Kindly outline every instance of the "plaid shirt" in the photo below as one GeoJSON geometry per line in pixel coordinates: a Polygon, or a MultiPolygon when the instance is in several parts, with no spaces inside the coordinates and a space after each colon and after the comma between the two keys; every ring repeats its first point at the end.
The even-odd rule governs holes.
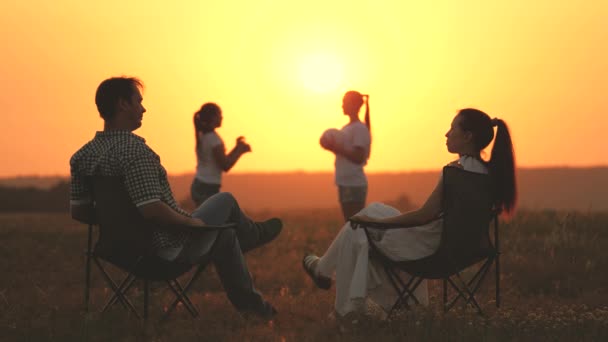
{"type": "MultiPolygon", "coordinates": [[[[160,158],[151,148],[147,146],[144,139],[128,131],[103,131],[96,133],[95,137],[74,154],[70,160],[71,174],[71,204],[86,204],[91,202],[90,190],[85,180],[86,176],[96,175],[109,176],[124,176],[125,187],[134,204],[138,207],[147,204],[158,201],[162,201],[179,213],[186,216],[191,216],[180,208],[174,198],[167,179],[166,171],[160,162],[160,158]]],[[[172,231],[156,230],[153,234],[153,247],[157,249],[181,247],[190,236],[185,233],[177,233],[172,231]]]]}

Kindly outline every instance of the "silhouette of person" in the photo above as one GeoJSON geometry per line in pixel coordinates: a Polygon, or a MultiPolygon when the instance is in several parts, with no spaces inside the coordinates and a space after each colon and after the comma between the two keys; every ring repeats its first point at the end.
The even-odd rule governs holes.
{"type": "MultiPolygon", "coordinates": [[[[352,230],[348,221],[342,228],[323,256],[305,255],[302,266],[318,287],[329,290],[335,273],[336,287],[335,312],[342,317],[352,313],[356,316],[362,312],[365,298],[370,299],[378,304],[388,312],[396,299],[396,295],[388,279],[383,279],[383,274],[376,263],[369,262],[368,241],[362,229],[352,230]]],[[[467,171],[492,175],[493,183],[494,205],[496,209],[510,213],[514,210],[516,199],[516,185],[513,147],[508,128],[502,119],[492,119],[485,113],[478,109],[461,109],[454,118],[446,135],[448,152],[458,154],[459,158],[447,165],[462,168],[467,171]],[[494,138],[494,144],[489,162],[482,160],[481,154],[494,138]],[[493,127],[497,127],[495,140],[493,127]]],[[[353,217],[359,220],[371,222],[398,223],[410,228],[404,229],[386,230],[377,243],[384,253],[395,260],[417,260],[433,254],[438,248],[442,230],[441,207],[443,190],[441,178],[436,187],[421,208],[401,214],[397,209],[381,203],[372,203],[353,217]]],[[[413,294],[423,304],[428,304],[428,295],[426,283],[422,283],[413,294]]]]}
{"type": "Polygon", "coordinates": [[[95,137],[76,152],[70,160],[71,174],[71,196],[70,205],[72,218],[86,223],[91,221],[91,190],[85,180],[87,176],[122,176],[126,190],[143,218],[151,222],[153,229],[151,248],[159,256],[168,260],[178,260],[194,264],[202,262],[208,255],[213,262],[229,299],[237,310],[267,318],[273,317],[276,311],[255,288],[242,253],[273,240],[282,229],[282,222],[276,218],[261,222],[254,222],[241,211],[235,198],[229,193],[220,193],[210,198],[191,214],[179,207],[173,196],[167,178],[167,174],[157,154],[146,144],[144,139],[132,133],[142,125],[143,114],[147,111],[142,104],[143,98],[140,91],[144,86],[138,78],[117,77],[104,80],[97,88],[95,100],[99,112],[104,121],[104,130],[96,133],[95,137]],[[237,228],[218,232],[204,230],[206,223],[216,225],[229,222],[237,222],[237,228]],[[175,229],[174,225],[185,225],[201,228],[201,234],[191,234],[175,229]]]}
{"type": "Polygon", "coordinates": [[[191,196],[197,207],[209,197],[219,192],[221,185],[222,173],[230,170],[244,153],[251,152],[251,146],[246,143],[243,136],[238,137],[234,148],[227,155],[225,146],[223,141],[215,130],[221,126],[223,118],[221,109],[216,103],[205,103],[201,107],[194,115],[194,120],[197,163],[195,176],[191,186],[191,196]]]}
{"type": "Polygon", "coordinates": [[[363,95],[356,91],[349,91],[344,94],[342,105],[343,113],[349,117],[349,123],[340,129],[341,135],[341,144],[328,144],[321,138],[321,144],[323,148],[335,154],[335,183],[338,188],[339,201],[345,221],[365,207],[368,187],[367,179],[363,169],[370,155],[371,141],[370,113],[369,108],[369,95],[363,95]],[[360,121],[359,116],[360,107],[366,103],[365,124],[360,121]]]}

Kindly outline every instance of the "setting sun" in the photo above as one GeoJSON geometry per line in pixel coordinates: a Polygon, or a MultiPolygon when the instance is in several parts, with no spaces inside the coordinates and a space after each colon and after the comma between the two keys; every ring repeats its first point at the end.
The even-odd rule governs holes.
{"type": "Polygon", "coordinates": [[[305,2],[255,1],[204,1],[186,0],[177,2],[108,0],[99,2],[33,0],[0,2],[0,40],[5,44],[0,59],[0,106],[3,117],[0,139],[0,176],[68,174],[70,156],[104,126],[92,97],[101,80],[113,76],[137,76],[145,82],[144,103],[146,110],[142,127],[137,131],[161,157],[169,174],[193,172],[196,165],[192,115],[205,102],[218,102],[226,118],[219,132],[230,150],[238,136],[245,136],[254,149],[230,172],[334,171],[333,156],[318,146],[319,134],[329,127],[341,127],[348,122],[340,109],[342,96],[350,89],[370,95],[374,149],[366,172],[435,170],[454,157],[446,151],[443,136],[456,110],[473,106],[505,120],[511,126],[519,167],[580,166],[608,165],[602,129],[608,124],[605,90],[608,86],[607,1],[557,2],[548,0],[499,2],[475,0],[456,1],[335,1],[313,0],[305,2]]]}
{"type": "Polygon", "coordinates": [[[305,87],[310,90],[320,93],[323,93],[333,91],[337,89],[342,81],[343,73],[343,65],[341,61],[333,55],[326,53],[315,53],[303,57],[299,65],[299,77],[305,87]]]}

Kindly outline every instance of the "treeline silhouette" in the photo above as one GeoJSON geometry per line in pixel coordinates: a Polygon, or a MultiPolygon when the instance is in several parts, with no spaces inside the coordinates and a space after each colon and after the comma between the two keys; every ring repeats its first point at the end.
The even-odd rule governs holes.
{"type": "MultiPolygon", "coordinates": [[[[227,174],[221,190],[232,192],[238,199],[243,209],[254,211],[294,209],[329,208],[338,208],[338,201],[332,173],[314,173],[292,172],[288,173],[227,174]]],[[[608,167],[595,167],[593,168],[552,168],[522,169],[518,170],[519,195],[519,207],[534,210],[551,209],[589,211],[608,211],[608,167]]],[[[0,212],[69,211],[69,178],[36,178],[0,179],[0,212]]],[[[370,186],[368,201],[393,202],[402,210],[423,204],[437,182],[439,171],[421,171],[397,173],[370,173],[368,177],[370,186]]],[[[193,209],[194,204],[190,202],[190,185],[194,174],[169,175],[169,181],[175,197],[186,209],[193,209]]]]}
{"type": "Polygon", "coordinates": [[[14,187],[0,186],[0,212],[65,212],[69,211],[69,203],[70,183],[66,181],[62,181],[48,189],[43,189],[32,187],[14,187]]]}

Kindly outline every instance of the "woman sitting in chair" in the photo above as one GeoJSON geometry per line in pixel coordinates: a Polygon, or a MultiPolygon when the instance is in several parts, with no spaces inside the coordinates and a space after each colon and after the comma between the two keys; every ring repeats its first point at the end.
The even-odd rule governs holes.
{"type": "MultiPolygon", "coordinates": [[[[323,256],[306,255],[303,260],[303,266],[318,288],[329,289],[335,271],[336,289],[335,311],[339,318],[351,313],[360,314],[365,310],[365,300],[369,299],[381,306],[387,313],[396,298],[395,291],[373,260],[369,260],[367,237],[362,229],[355,230],[351,229],[351,224],[347,221],[323,256]]],[[[516,198],[514,155],[509,131],[504,121],[496,118],[492,119],[485,113],[476,109],[461,109],[454,118],[446,135],[446,143],[448,151],[459,155],[459,159],[448,164],[471,172],[489,174],[493,176],[494,205],[497,210],[511,213],[514,209],[516,198]],[[486,162],[481,157],[482,152],[494,138],[494,131],[493,127],[497,127],[491,158],[486,162]]],[[[352,218],[361,221],[400,224],[409,229],[376,230],[377,244],[387,256],[395,260],[404,261],[421,259],[434,253],[439,246],[442,229],[441,208],[442,198],[442,183],[441,178],[422,208],[401,214],[397,209],[380,203],[372,203],[352,218]]],[[[414,293],[419,302],[428,305],[428,296],[426,283],[422,283],[414,293]]]]}

